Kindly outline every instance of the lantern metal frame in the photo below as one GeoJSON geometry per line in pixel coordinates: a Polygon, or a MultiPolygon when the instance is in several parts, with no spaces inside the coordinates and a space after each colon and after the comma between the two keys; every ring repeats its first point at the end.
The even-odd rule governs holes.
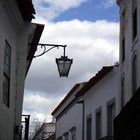
{"type": "MultiPolygon", "coordinates": [[[[60,77],[68,77],[69,72],[71,67],[72,62],[73,64],[73,59],[69,59],[65,54],[66,50],[66,45],[51,44],[46,44],[41,43],[37,44],[37,47],[39,47],[44,50],[39,54],[35,55],[34,54],[34,58],[39,57],[45,54],[51,50],[55,48],[59,49],[59,47],[63,48],[63,56],[60,57],[62,58],[56,58],[56,62],[59,74],[60,77]],[[68,64],[69,62],[69,66],[67,70],[67,73],[62,73],[61,69],[60,71],[60,66],[59,66],[62,61],[65,68],[65,64],[68,64]],[[47,49],[47,46],[49,46],[51,47],[47,49]]],[[[36,46],[35,44],[31,44],[29,45],[36,46]]]]}
{"type": "MultiPolygon", "coordinates": [[[[73,59],[69,59],[67,56],[61,56],[61,58],[56,58],[56,62],[58,69],[60,77],[68,77],[69,72],[71,67],[72,62],[73,64],[73,59]],[[63,65],[61,66],[65,68],[68,63],[67,73],[62,72],[61,67],[60,69],[61,65],[63,65]]],[[[62,68],[62,69],[63,69],[64,68],[62,68]]]]}

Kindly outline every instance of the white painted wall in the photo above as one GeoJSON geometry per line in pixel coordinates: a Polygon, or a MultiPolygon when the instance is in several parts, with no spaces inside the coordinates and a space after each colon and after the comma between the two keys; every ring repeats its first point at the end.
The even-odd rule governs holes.
{"type": "Polygon", "coordinates": [[[81,104],[77,104],[77,101],[80,100],[76,98],[75,95],[84,85],[86,83],[79,83],[81,84],[76,84],[64,99],[60,104],[61,106],[58,105],[59,108],[55,108],[58,109],[54,111],[53,114],[53,115],[56,119],[56,140],[60,137],[63,137],[64,140],[64,134],[67,133],[69,134],[69,140],[71,140],[72,131],[71,130],[72,128],[76,128],[75,131],[76,136],[76,140],[81,140],[82,138],[82,134],[81,136],[82,130],[82,124],[83,108],[81,104]]]}
{"type": "Polygon", "coordinates": [[[20,125],[21,116],[23,99],[24,84],[26,68],[27,48],[28,40],[30,32],[31,33],[33,33],[35,26],[30,24],[31,23],[24,23],[20,14],[18,10],[18,8],[16,4],[16,0],[10,1],[12,0],[1,0],[0,3],[0,140],[13,140],[14,138],[14,129],[15,125],[21,126],[20,125]],[[5,40],[7,40],[11,47],[11,70],[10,91],[10,106],[9,108],[4,105],[2,101],[3,95],[3,87],[2,89],[3,83],[4,58],[4,54],[5,40]]]}
{"type": "Polygon", "coordinates": [[[82,138],[82,134],[81,136],[82,130],[82,106],[81,104],[77,104],[76,102],[72,105],[74,106],[72,106],[67,109],[57,118],[56,125],[56,139],[61,136],[63,136],[64,133],[69,132],[69,139],[71,135],[70,130],[72,127],[76,127],[76,140],[81,140],[82,138]]]}
{"type": "Polygon", "coordinates": [[[125,60],[123,64],[121,64],[121,45],[121,39],[122,37],[120,32],[120,72],[119,79],[120,87],[119,85],[120,99],[121,97],[121,78],[124,74],[125,80],[125,102],[126,104],[133,95],[132,90],[132,63],[133,57],[136,53],[137,59],[137,72],[138,70],[137,77],[137,88],[140,87],[140,72],[139,74],[140,68],[140,34],[140,1],[138,0],[137,1],[137,11],[138,21],[137,26],[138,24],[137,30],[138,28],[137,37],[136,39],[133,43],[132,38],[132,5],[133,1],[131,0],[121,0],[120,3],[120,17],[122,14],[122,12],[124,8],[126,12],[125,29],[125,37],[126,41],[125,50],[125,60]]]}
{"type": "MultiPolygon", "coordinates": [[[[118,94],[118,66],[115,66],[111,72],[110,72],[102,79],[96,84],[87,91],[84,95],[80,97],[82,99],[74,99],[76,100],[72,103],[70,103],[68,107],[63,111],[60,109],[63,112],[55,113],[57,114],[56,121],[56,139],[65,134],[63,133],[69,132],[69,137],[71,134],[70,135],[70,130],[72,127],[76,127],[76,140],[81,140],[82,138],[82,124],[83,108],[83,104],[77,104],[77,100],[84,100],[85,106],[85,140],[86,140],[86,120],[87,116],[91,115],[92,117],[92,140],[95,140],[95,113],[97,108],[100,107],[101,107],[102,111],[102,137],[107,136],[107,103],[113,99],[115,99],[115,112],[116,116],[119,112],[119,108],[118,105],[119,101],[118,94]]],[[[71,140],[70,136],[69,139],[70,140],[71,140]]]]}
{"type": "Polygon", "coordinates": [[[118,68],[116,67],[102,79],[94,86],[87,91],[83,97],[85,104],[85,140],[86,140],[86,120],[87,116],[91,115],[92,119],[92,140],[95,140],[96,136],[96,125],[95,127],[96,121],[95,122],[96,109],[100,107],[101,107],[102,121],[102,137],[107,136],[107,102],[115,98],[116,104],[115,102],[116,110],[116,115],[117,115],[119,111],[118,106],[118,72],[118,68]]]}

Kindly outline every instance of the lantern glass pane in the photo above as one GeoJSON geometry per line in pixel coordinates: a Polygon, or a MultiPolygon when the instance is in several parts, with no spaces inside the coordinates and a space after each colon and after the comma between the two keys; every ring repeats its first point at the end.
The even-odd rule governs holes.
{"type": "Polygon", "coordinates": [[[60,77],[68,77],[69,71],[72,63],[72,59],[68,59],[67,57],[62,57],[58,59],[56,59],[56,62],[57,64],[60,77]]]}
{"type": "Polygon", "coordinates": [[[67,75],[69,71],[70,66],[70,64],[71,66],[70,61],[59,61],[59,65],[58,63],[59,67],[60,74],[65,75],[67,75]]]}

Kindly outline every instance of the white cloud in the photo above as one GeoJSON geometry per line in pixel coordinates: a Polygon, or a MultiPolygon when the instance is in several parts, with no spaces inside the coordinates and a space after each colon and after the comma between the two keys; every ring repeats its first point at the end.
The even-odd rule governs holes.
{"type": "Polygon", "coordinates": [[[61,13],[70,9],[73,8],[80,6],[82,3],[88,1],[86,0],[33,0],[34,5],[36,10],[37,15],[39,15],[44,17],[48,20],[54,19],[56,17],[61,14],[61,13]]]}
{"type": "Polygon", "coordinates": [[[45,55],[39,58],[34,59],[27,77],[26,82],[26,87],[24,103],[24,110],[28,111],[28,113],[32,113],[32,115],[40,118],[44,118],[44,116],[50,116],[50,114],[53,110],[58,104],[64,95],[66,95],[73,85],[80,82],[86,81],[94,75],[102,66],[107,65],[111,65],[118,61],[118,56],[119,52],[118,51],[119,27],[119,23],[111,22],[104,20],[94,22],[74,20],[54,23],[45,21],[45,20],[40,18],[39,22],[42,23],[42,22],[46,25],[40,42],[45,43],[63,44],[67,44],[66,53],[69,58],[73,58],[73,63],[70,71],[69,78],[59,78],[57,68],[55,62],[55,57],[61,56],[62,52],[62,48],[50,51],[45,55]]]}
{"type": "Polygon", "coordinates": [[[102,0],[102,5],[106,8],[108,8],[114,6],[116,4],[116,0],[102,0]]]}
{"type": "Polygon", "coordinates": [[[36,118],[41,122],[45,120],[45,118],[47,122],[50,122],[52,118],[51,115],[52,109],[54,109],[58,103],[62,100],[63,97],[53,98],[55,97],[44,96],[41,92],[37,92],[36,94],[31,91],[25,90],[24,103],[23,105],[24,109],[23,114],[30,114],[31,116],[31,121],[32,121],[36,118]]]}

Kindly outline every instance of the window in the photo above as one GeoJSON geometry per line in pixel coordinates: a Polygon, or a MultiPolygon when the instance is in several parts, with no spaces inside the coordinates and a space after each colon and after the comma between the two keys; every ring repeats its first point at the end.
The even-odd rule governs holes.
{"type": "Polygon", "coordinates": [[[7,41],[5,41],[5,50],[4,63],[4,67],[3,82],[3,103],[7,106],[9,107],[9,104],[10,100],[9,102],[10,98],[10,78],[11,64],[11,48],[7,41]]]}
{"type": "Polygon", "coordinates": [[[125,58],[125,38],[123,38],[122,43],[122,64],[124,62],[125,58]]]}
{"type": "Polygon", "coordinates": [[[137,85],[137,59],[135,55],[132,63],[132,84],[133,88],[132,86],[133,91],[133,95],[136,91],[137,85]]]}
{"type": "Polygon", "coordinates": [[[61,136],[56,139],[58,140],[62,140],[62,136],[61,136]]]}
{"type": "Polygon", "coordinates": [[[125,35],[125,29],[126,23],[125,25],[126,15],[125,16],[126,13],[124,8],[123,11],[121,15],[121,33],[123,38],[125,35]]]}
{"type": "Polygon", "coordinates": [[[87,140],[92,140],[92,118],[90,114],[87,118],[87,127],[86,134],[87,140]]]}
{"type": "Polygon", "coordinates": [[[133,14],[133,40],[136,38],[137,34],[137,8],[136,8],[133,14]]]}
{"type": "Polygon", "coordinates": [[[125,9],[124,9],[121,16],[121,62],[123,63],[125,59],[125,25],[126,27],[125,22],[125,13],[126,15],[125,9]]]}
{"type": "Polygon", "coordinates": [[[69,133],[67,132],[65,133],[64,134],[64,140],[68,140],[69,138],[69,133]]]}
{"type": "Polygon", "coordinates": [[[121,83],[121,109],[124,105],[125,101],[125,80],[123,76],[121,83]]]}
{"type": "Polygon", "coordinates": [[[101,120],[101,108],[98,108],[96,111],[96,140],[100,140],[98,139],[101,138],[102,127],[101,120]]]}
{"type": "Polygon", "coordinates": [[[115,117],[115,99],[113,99],[107,103],[107,135],[109,136],[113,136],[113,121],[115,117]]]}
{"type": "Polygon", "coordinates": [[[132,35],[134,41],[137,35],[137,0],[133,0],[132,5],[132,32],[133,34],[132,35]]]}
{"type": "Polygon", "coordinates": [[[76,140],[76,127],[72,127],[70,131],[71,133],[71,140],[76,140]]]}
{"type": "Polygon", "coordinates": [[[76,136],[74,135],[72,135],[72,140],[76,140],[76,136]]]}

